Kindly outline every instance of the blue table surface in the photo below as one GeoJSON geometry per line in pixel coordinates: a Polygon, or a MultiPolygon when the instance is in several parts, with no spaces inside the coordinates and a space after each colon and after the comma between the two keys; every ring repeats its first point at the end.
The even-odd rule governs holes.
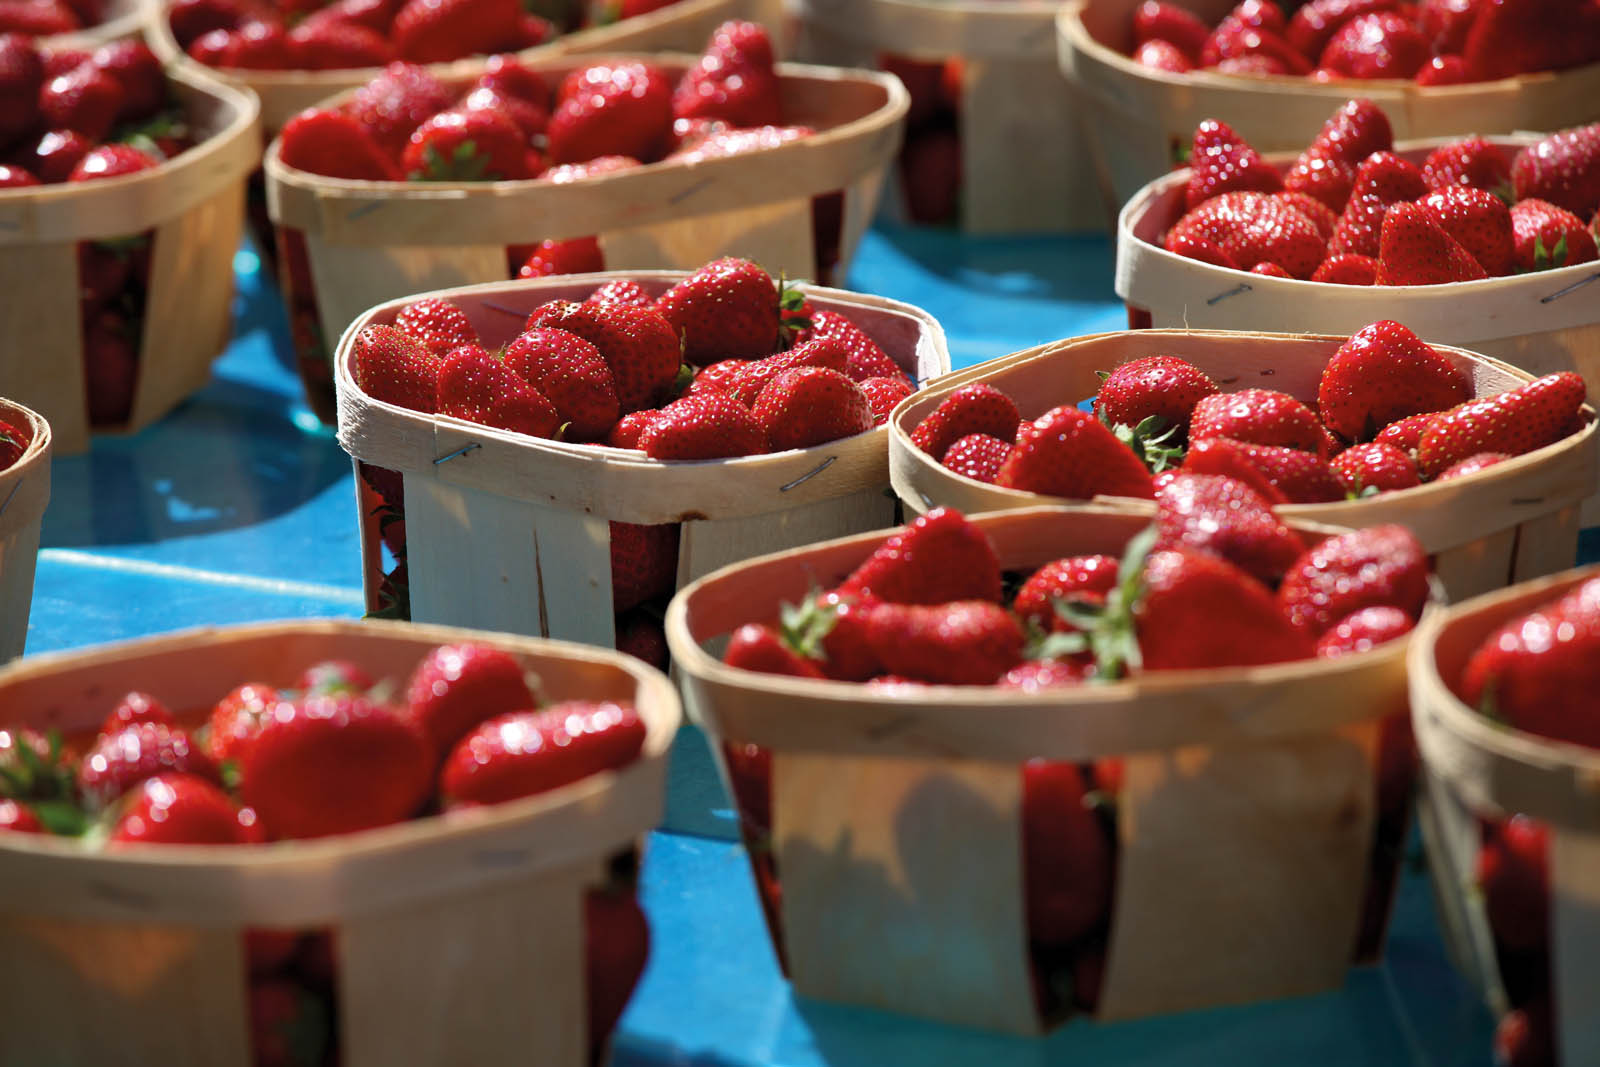
{"type": "MultiPolygon", "coordinates": [[[[1357,969],[1338,992],[1257,1006],[1112,1025],[1072,1022],[1042,1041],[1012,1038],[795,998],[776,967],[727,801],[700,733],[688,726],[674,752],[665,825],[649,840],[641,890],[653,931],[652,961],[615,1037],[614,1063],[722,1065],[990,1064],[1006,1067],[1052,1063],[1154,1065],[1298,1063],[1344,1067],[1479,1067],[1490,1063],[1490,1019],[1450,968],[1440,943],[1429,888],[1414,838],[1384,965],[1357,969]]],[[[236,336],[206,388],[158,424],[134,436],[98,438],[90,455],[55,460],[26,650],[30,655],[192,626],[288,617],[361,615],[362,599],[351,465],[327,428],[319,426],[301,398],[277,292],[248,246],[237,254],[236,336]]],[[[1124,327],[1127,320],[1111,289],[1113,250],[1104,238],[969,238],[943,231],[882,226],[866,235],[847,286],[927,307],[943,322],[957,368],[1062,337],[1124,327]]]]}

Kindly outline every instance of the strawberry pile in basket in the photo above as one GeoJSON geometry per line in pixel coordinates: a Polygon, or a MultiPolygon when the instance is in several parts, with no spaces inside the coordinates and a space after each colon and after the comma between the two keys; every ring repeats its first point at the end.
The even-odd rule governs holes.
{"type": "Polygon", "coordinates": [[[572,71],[555,87],[511,56],[494,56],[476,82],[462,90],[447,87],[420,66],[395,63],[336,108],[312,108],[293,118],[281,131],[280,157],[287,166],[333,178],[398,181],[574,180],[667,159],[700,160],[761,149],[810,135],[810,127],[786,125],[771,43],[758,23],[728,22],[717,28],[703,57],[678,79],[659,66],[639,60],[597,61],[572,71]]]}
{"type": "Polygon", "coordinates": [[[101,0],[20,0],[16,2],[0,3],[0,33],[15,33],[30,37],[38,37],[69,33],[101,24],[107,17],[107,5],[101,0]]]}
{"type": "Polygon", "coordinates": [[[1556,71],[1600,61],[1600,8],[1586,0],[1381,0],[1309,0],[1288,19],[1274,0],[1243,0],[1212,28],[1185,7],[1159,0],[1147,0],[1135,9],[1132,19],[1133,59],[1142,65],[1171,73],[1205,70],[1223,74],[1301,76],[1324,82],[1346,79],[1411,79],[1423,86],[1489,81],[1537,71],[1556,71]]]}
{"type": "Polygon", "coordinates": [[[1335,353],[1323,370],[1314,404],[1269,389],[1249,388],[1225,394],[1201,369],[1175,356],[1151,355],[1118,366],[1104,378],[1092,415],[1069,403],[1029,421],[1021,420],[1014,400],[990,384],[974,383],[955,390],[911,431],[912,443],[956,473],[997,486],[1074,499],[1103,495],[1148,498],[1157,494],[1169,470],[1229,476],[1244,482],[1271,505],[1323,503],[1396,491],[1462,477],[1556,442],[1584,427],[1585,382],[1571,371],[1552,374],[1499,394],[1474,398],[1468,375],[1398,322],[1382,321],[1361,329],[1335,353]]]}
{"type": "MultiPolygon", "coordinates": [[[[443,811],[494,804],[554,789],[637,759],[647,730],[630,703],[570,700],[541,707],[519,662],[504,651],[465,643],[430,650],[402,686],[375,683],[357,664],[333,660],[309,667],[287,690],[250,680],[225,693],[196,728],[187,730],[156,695],[132,691],[111,706],[98,734],[78,748],[25,727],[0,730],[0,830],[78,836],[86,847],[116,851],[142,845],[252,845],[356,832],[443,811]]],[[[249,1008],[256,1064],[334,1063],[337,977],[336,932],[248,930],[244,947],[250,974],[249,1008]],[[299,1044],[293,1057],[280,1050],[288,1030],[299,1044]]],[[[597,1049],[619,1016],[646,961],[649,928],[634,896],[632,855],[619,856],[607,884],[588,890],[585,903],[590,1041],[597,1049]]]]}
{"type": "Polygon", "coordinates": [[[1338,111],[1286,172],[1266,161],[1223,121],[1206,120],[1195,130],[1182,216],[1162,238],[1167,251],[1215,265],[1273,276],[1349,285],[1432,285],[1504,276],[1594,261],[1600,211],[1600,123],[1555,133],[1511,156],[1479,136],[1437,147],[1420,166],[1394,154],[1388,117],[1369,100],[1353,100],[1338,111]]]}
{"type": "Polygon", "coordinates": [[[15,424],[0,418],[0,473],[10,468],[18,461],[27,450],[33,437],[27,426],[20,422],[15,424]]]}

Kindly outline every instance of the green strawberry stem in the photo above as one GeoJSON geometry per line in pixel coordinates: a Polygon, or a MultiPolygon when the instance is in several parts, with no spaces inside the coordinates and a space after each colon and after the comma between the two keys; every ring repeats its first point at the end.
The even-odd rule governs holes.
{"type": "MultiPolygon", "coordinates": [[[[1127,445],[1153,475],[1177,467],[1184,457],[1185,447],[1176,440],[1177,426],[1168,424],[1160,415],[1150,415],[1131,428],[1123,424],[1108,425],[1117,439],[1127,445]]],[[[1101,421],[1106,422],[1102,413],[1101,421]]]]}
{"type": "Polygon", "coordinates": [[[838,612],[835,607],[821,605],[822,590],[814,585],[799,605],[784,604],[780,606],[780,621],[779,634],[784,644],[801,657],[823,662],[828,659],[822,643],[837,623],[838,612]]]}
{"type": "Polygon", "coordinates": [[[1158,528],[1152,525],[1142,530],[1128,542],[1119,565],[1119,581],[1107,594],[1103,605],[1085,605],[1064,601],[1057,601],[1056,612],[1081,631],[1078,635],[1057,635],[1066,637],[1081,636],[1086,640],[1083,649],[1092,652],[1097,666],[1092,681],[1104,683],[1119,680],[1142,668],[1142,654],[1138,644],[1135,612],[1144,592],[1144,564],[1158,538],[1158,528]]]}
{"type": "Polygon", "coordinates": [[[798,334],[812,327],[811,319],[800,312],[805,303],[805,294],[800,290],[790,285],[785,275],[780,273],[778,284],[778,302],[780,326],[779,331],[779,348],[786,351],[793,343],[798,334]]]}

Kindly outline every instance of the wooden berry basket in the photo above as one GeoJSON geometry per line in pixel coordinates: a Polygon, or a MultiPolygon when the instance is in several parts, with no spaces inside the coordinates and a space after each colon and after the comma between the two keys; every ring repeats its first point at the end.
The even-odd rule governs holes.
{"type": "MultiPolygon", "coordinates": [[[[778,22],[771,10],[773,0],[679,0],[667,7],[608,26],[580,30],[516,54],[525,61],[544,61],[558,56],[616,51],[697,50],[703,47],[717,25],[730,18],[758,18],[774,28],[778,22]]],[[[167,64],[199,72],[256,93],[260,97],[263,126],[269,136],[274,135],[294,114],[331,96],[363,85],[379,73],[379,68],[355,68],[340,70],[252,70],[211,68],[188,57],[172,34],[164,2],[152,0],[146,33],[152,48],[167,64]]],[[[471,81],[483,72],[487,57],[480,56],[426,66],[441,79],[471,81]]]]}
{"type": "Polygon", "coordinates": [[[884,52],[930,61],[961,58],[960,113],[974,118],[960,129],[962,181],[960,219],[964,230],[977,233],[1104,230],[1109,216],[1101,204],[1077,119],[1081,106],[1059,70],[1054,51],[1054,3],[1041,0],[794,0],[791,7],[801,21],[797,52],[804,58],[840,65],[873,67],[884,52]]]}
{"type": "Polygon", "coordinates": [[[36,409],[51,422],[57,451],[69,455],[89,448],[89,436],[76,244],[154,230],[151,271],[133,404],[126,430],[138,430],[156,420],[208,380],[211,361],[225,348],[231,329],[234,255],[243,227],[245,180],[260,151],[258,111],[254,96],[178,69],[168,79],[203,142],[157,168],[118,178],[0,191],[0,335],[9,339],[6,355],[0,357],[0,393],[36,409]]]}
{"type": "MultiPolygon", "coordinates": [[[[403,474],[411,612],[414,619],[576,640],[609,647],[614,644],[608,522],[680,523],[679,584],[741,558],[893,523],[884,428],[808,449],[718,461],[663,463],[636,451],[531,438],[462,420],[411,411],[372,399],[356,387],[352,373],[353,338],[365,324],[391,322],[410,297],[378,306],[354,322],[340,343],[336,364],[340,443],[353,458],[403,474]]],[[[530,311],[553,299],[581,299],[609,278],[630,277],[654,294],[667,290],[684,272],[652,271],[570,276],[479,286],[430,294],[456,302],[490,346],[515,337],[530,311]]],[[[892,300],[807,286],[809,301],[849,316],[919,383],[949,370],[943,331],[927,312],[892,300]]],[[[375,603],[381,556],[375,524],[364,514],[363,560],[369,603],[375,603]]]]}
{"type": "MultiPolygon", "coordinates": [[[[717,736],[772,750],[773,845],[782,889],[782,935],[797,993],[985,1028],[1037,1034],[1024,925],[1019,814],[1022,761],[1037,757],[1078,761],[1126,755],[1117,829],[1121,845],[1099,1019],[1123,1019],[1312,993],[1340,986],[1350,963],[1374,826],[1374,749],[1379,718],[1404,708],[1403,640],[1362,655],[1258,668],[1179,672],[1122,683],[1025,692],[984,687],[904,686],[890,690],[745,672],[721,664],[706,644],[840,579],[872,553],[888,530],[745,561],[681,589],[667,612],[667,634],[691,715],[717,736]]],[[[1039,508],[977,517],[1005,569],[1030,569],[1062,555],[1119,552],[1151,512],[1090,505],[1081,509],[1039,508]]]]}
{"type": "MultiPolygon", "coordinates": [[[[1077,403],[1098,393],[1100,372],[1145,355],[1174,355],[1194,363],[1227,390],[1266,387],[1314,404],[1322,368],[1348,337],[1155,329],[1115,332],[1057,342],[998,359],[944,379],[899,404],[890,418],[890,465],[893,484],[904,504],[917,511],[945,504],[969,514],[1057,503],[1060,499],[983,483],[952,472],[911,443],[911,430],[957,387],[980,380],[1015,398],[1023,418],[1035,418],[1055,406],[1077,403]]],[[[1436,576],[1454,600],[1571,567],[1576,560],[1580,505],[1600,481],[1600,433],[1591,410],[1588,425],[1578,434],[1469,477],[1363,500],[1278,507],[1283,519],[1355,528],[1396,522],[1411,528],[1433,558],[1436,576]]],[[[1475,395],[1493,394],[1532,380],[1527,372],[1473,352],[1437,345],[1436,349],[1471,376],[1475,395]]]]}
{"type": "MultiPolygon", "coordinates": [[[[1086,138],[1112,203],[1124,204],[1140,187],[1171,170],[1179,150],[1190,145],[1194,128],[1205,119],[1223,119],[1259,151],[1302,150],[1341,105],[1354,96],[1370,99],[1387,113],[1397,140],[1559,129],[1600,118],[1600,63],[1557,73],[1529,74],[1491,82],[1426,88],[1401,80],[1347,80],[1322,84],[1300,76],[1240,77],[1200,71],[1176,75],[1146,68],[1129,57],[1132,15],[1140,0],[1075,0],[1061,7],[1057,20],[1060,66],[1088,100],[1083,112],[1086,138]]],[[[1234,6],[1234,0],[1174,0],[1212,25],[1234,6]]]]}
{"type": "Polygon", "coordinates": [[[204,708],[244,677],[287,685],[308,665],[327,658],[349,658],[377,677],[405,677],[429,647],[470,638],[516,654],[537,675],[545,699],[632,699],[649,732],[639,761],[543,795],[338,837],[265,846],[168,847],[93,853],[62,839],[8,833],[0,844],[0,944],[10,962],[0,987],[14,1018],[31,1020],[0,1033],[0,1060],[9,1063],[165,1063],[195,1067],[251,1064],[241,932],[246,928],[336,928],[343,1062],[351,1067],[535,1061],[565,1067],[585,1064],[581,899],[585,885],[600,882],[606,858],[656,826],[662,811],[666,752],[681,715],[668,679],[628,656],[507,635],[390,623],[298,621],[192,631],[67,654],[32,657],[0,673],[0,704],[30,726],[92,731],[117,693],[133,688],[156,692],[176,708],[204,708]]]}
{"type": "Polygon", "coordinates": [[[0,663],[22,655],[25,643],[43,515],[50,496],[51,426],[41,415],[0,397],[0,420],[27,430],[31,438],[28,448],[16,462],[0,472],[0,663]]]}
{"type": "Polygon", "coordinates": [[[1413,725],[1428,775],[1421,822],[1449,947],[1459,967],[1477,984],[1493,1008],[1503,1012],[1505,1003],[1482,897],[1474,888],[1481,819],[1523,813],[1547,825],[1549,832],[1551,986],[1558,1027],[1559,1063],[1572,1066],[1600,1061],[1600,1035],[1591,1008],[1600,997],[1599,931],[1596,892],[1600,882],[1600,753],[1583,746],[1554,741],[1496,723],[1465,706],[1453,689],[1474,649],[1499,626],[1599,574],[1600,568],[1589,566],[1471,600],[1425,620],[1413,636],[1408,662],[1413,725]]]}
{"type": "MultiPolygon", "coordinates": [[[[423,290],[503,280],[507,275],[506,246],[597,234],[608,269],[694,268],[722,255],[735,255],[758,261],[775,276],[812,277],[816,270],[811,198],[842,190],[843,218],[837,272],[841,277],[874,212],[885,172],[898,146],[908,96],[897,79],[880,73],[779,64],[786,116],[817,129],[815,136],[745,155],[688,163],[669,161],[561,184],[542,181],[459,183],[368,182],[326,178],[287,167],[279,160],[277,142],[268,148],[265,164],[269,210],[274,224],[304,232],[323,336],[332,338],[374,304],[423,290]]],[[[533,65],[554,80],[584,63],[581,59],[563,58],[533,65]]],[[[640,57],[678,75],[689,65],[687,56],[640,57]]]]}
{"type": "Polygon", "coordinates": [[[154,0],[109,0],[106,4],[106,18],[99,23],[68,33],[49,36],[40,40],[41,45],[57,50],[72,49],[90,51],[109,42],[141,34],[151,17],[154,0]]]}

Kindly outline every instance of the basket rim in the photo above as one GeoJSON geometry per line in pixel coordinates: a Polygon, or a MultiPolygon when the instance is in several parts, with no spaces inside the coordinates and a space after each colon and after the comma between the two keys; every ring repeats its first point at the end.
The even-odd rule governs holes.
{"type": "Polygon", "coordinates": [[[18,402],[0,396],[0,417],[7,414],[20,416],[30,429],[30,444],[14,464],[0,471],[0,476],[20,472],[25,465],[30,465],[41,455],[50,452],[53,434],[48,420],[41,414],[18,402]]]}

